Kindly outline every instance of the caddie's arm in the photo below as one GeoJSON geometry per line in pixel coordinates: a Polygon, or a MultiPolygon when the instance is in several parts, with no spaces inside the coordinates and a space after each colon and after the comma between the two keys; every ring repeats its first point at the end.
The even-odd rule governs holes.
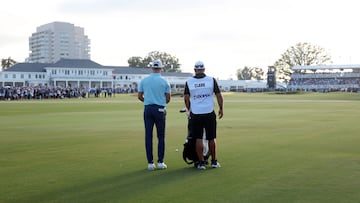
{"type": "Polygon", "coordinates": [[[216,96],[218,105],[219,106],[219,110],[218,115],[220,119],[223,117],[223,98],[221,92],[221,91],[215,78],[213,79],[214,83],[214,92],[216,96]]]}
{"type": "Polygon", "coordinates": [[[219,110],[218,115],[220,119],[223,117],[223,98],[221,93],[216,93],[217,103],[218,101],[219,110]]]}
{"type": "Polygon", "coordinates": [[[184,96],[184,100],[185,106],[188,112],[189,110],[190,112],[190,93],[187,82],[185,83],[184,96]]]}

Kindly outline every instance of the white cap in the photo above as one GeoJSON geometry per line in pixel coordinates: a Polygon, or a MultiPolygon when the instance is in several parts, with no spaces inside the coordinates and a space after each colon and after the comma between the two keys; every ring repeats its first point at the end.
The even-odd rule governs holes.
{"type": "Polygon", "coordinates": [[[201,61],[197,61],[194,66],[194,69],[205,69],[204,63],[201,61]]]}
{"type": "Polygon", "coordinates": [[[152,68],[163,68],[163,66],[162,62],[158,59],[157,59],[153,61],[152,64],[152,68]]]}

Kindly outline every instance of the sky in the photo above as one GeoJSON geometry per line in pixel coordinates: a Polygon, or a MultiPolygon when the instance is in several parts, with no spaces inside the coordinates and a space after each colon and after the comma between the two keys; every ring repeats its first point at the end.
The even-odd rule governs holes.
{"type": "Polygon", "coordinates": [[[358,21],[360,17],[356,0],[215,0],[40,0],[13,0],[1,2],[0,10],[0,58],[6,58],[10,57],[18,62],[23,62],[29,55],[29,38],[38,26],[57,21],[70,23],[83,28],[86,34],[91,41],[91,60],[103,65],[112,66],[128,66],[127,60],[133,56],[145,57],[152,51],[165,52],[178,58],[183,72],[192,72],[195,62],[201,60],[205,65],[207,74],[219,79],[236,79],[236,71],[245,67],[260,67],[265,69],[269,66],[274,64],[288,48],[300,42],[307,42],[324,48],[332,56],[332,64],[360,64],[360,27],[358,21]]]}

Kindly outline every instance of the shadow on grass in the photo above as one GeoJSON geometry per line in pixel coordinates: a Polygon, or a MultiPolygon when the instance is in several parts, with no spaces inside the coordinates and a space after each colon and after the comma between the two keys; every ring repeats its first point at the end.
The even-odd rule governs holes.
{"type": "Polygon", "coordinates": [[[41,194],[33,195],[25,199],[17,199],[16,202],[121,202],[144,201],[148,200],[149,195],[165,195],[164,198],[173,190],[180,190],[187,186],[187,182],[190,181],[194,182],[195,177],[203,172],[191,167],[187,167],[185,168],[170,169],[162,170],[148,171],[144,169],[126,173],[122,172],[121,175],[108,176],[103,178],[93,179],[94,181],[55,190],[48,192],[42,192],[41,194]]]}

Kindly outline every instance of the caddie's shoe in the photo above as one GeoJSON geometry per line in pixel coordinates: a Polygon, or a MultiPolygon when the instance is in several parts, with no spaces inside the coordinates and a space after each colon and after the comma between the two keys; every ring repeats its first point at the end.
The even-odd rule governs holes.
{"type": "Polygon", "coordinates": [[[167,167],[167,166],[163,161],[162,163],[158,163],[157,167],[159,168],[157,169],[166,169],[167,167]]]}
{"type": "Polygon", "coordinates": [[[211,167],[214,168],[220,168],[221,166],[218,161],[217,163],[217,160],[212,160],[211,163],[211,167]]]}
{"type": "Polygon", "coordinates": [[[209,162],[206,158],[204,161],[205,165],[209,165],[209,162]]]}
{"type": "Polygon", "coordinates": [[[197,167],[199,170],[205,170],[206,169],[205,162],[200,162],[197,167]]]}
{"type": "Polygon", "coordinates": [[[152,171],[156,169],[156,167],[154,163],[149,163],[147,169],[150,171],[152,171]]]}

